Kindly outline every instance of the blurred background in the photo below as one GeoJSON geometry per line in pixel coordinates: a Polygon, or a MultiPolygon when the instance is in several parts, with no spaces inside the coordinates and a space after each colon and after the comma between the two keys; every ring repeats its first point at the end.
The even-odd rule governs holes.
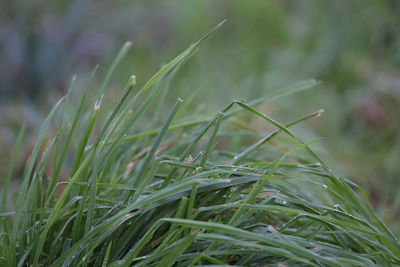
{"type": "MultiPolygon", "coordinates": [[[[27,154],[34,141],[38,128],[56,100],[67,92],[72,76],[77,75],[76,94],[80,92],[96,64],[101,64],[94,83],[100,83],[112,60],[126,40],[134,45],[114,77],[108,90],[109,97],[118,97],[125,82],[132,73],[136,75],[139,87],[164,64],[168,62],[223,19],[228,22],[203,44],[198,54],[190,60],[174,80],[172,93],[166,98],[173,103],[178,96],[192,99],[195,109],[207,114],[220,109],[233,99],[250,100],[261,96],[273,90],[304,79],[315,78],[323,82],[318,88],[265,105],[262,110],[279,121],[286,122],[321,108],[326,109],[322,117],[296,129],[306,135],[322,137],[318,151],[332,169],[362,185],[379,213],[396,233],[400,233],[400,224],[398,218],[400,211],[400,0],[335,0],[329,1],[307,0],[302,1],[218,0],[187,1],[183,0],[157,1],[85,1],[3,0],[0,5],[0,177],[4,177],[12,147],[21,124],[25,122],[29,131],[24,146],[27,154]]],[[[26,158],[22,157],[18,160],[21,167],[26,158]]]]}

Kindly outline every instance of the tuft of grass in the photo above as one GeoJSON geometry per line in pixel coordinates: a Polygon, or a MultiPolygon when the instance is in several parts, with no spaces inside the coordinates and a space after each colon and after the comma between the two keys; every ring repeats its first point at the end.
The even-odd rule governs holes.
{"type": "Polygon", "coordinates": [[[23,134],[22,130],[11,159],[10,169],[3,192],[1,212],[0,266],[170,266],[221,265],[256,266],[271,264],[318,266],[388,266],[400,264],[400,246],[398,240],[375,213],[362,189],[351,181],[335,175],[310,147],[316,140],[304,141],[289,128],[304,121],[320,116],[320,110],[285,124],[280,123],[260,111],[257,106],[267,101],[302,91],[318,84],[315,80],[305,81],[277,91],[248,103],[233,101],[219,112],[206,116],[193,116],[179,98],[171,108],[164,123],[149,130],[144,126],[156,109],[160,110],[171,80],[176,73],[195,53],[203,41],[221,25],[217,25],[213,30],[163,67],[142,88],[135,92],[135,76],[129,79],[120,99],[105,120],[99,117],[103,93],[112,74],[131,45],[125,45],[110,69],[91,108],[85,109],[87,90],[83,93],[72,112],[68,112],[69,94],[58,102],[44,122],[26,168],[17,197],[15,211],[6,211],[8,186],[23,134]],[[256,117],[276,128],[266,135],[238,126],[233,120],[244,120],[243,113],[256,117]],[[51,135],[48,130],[57,112],[62,119],[55,134],[51,135]]]}

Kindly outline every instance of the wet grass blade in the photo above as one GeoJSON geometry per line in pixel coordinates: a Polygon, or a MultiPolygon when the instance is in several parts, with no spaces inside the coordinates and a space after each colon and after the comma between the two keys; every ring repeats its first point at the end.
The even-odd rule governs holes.
{"type": "Polygon", "coordinates": [[[16,205],[16,213],[14,218],[13,227],[10,243],[10,253],[9,262],[10,266],[16,265],[16,250],[18,234],[23,209],[25,193],[27,192],[28,187],[36,159],[38,155],[40,147],[44,139],[50,124],[51,120],[59,106],[63,102],[64,98],[61,98],[52,109],[50,113],[45,120],[40,129],[39,134],[28,163],[26,168],[24,172],[24,177],[20,189],[18,193],[16,205]]]}
{"type": "MultiPolygon", "coordinates": [[[[2,192],[1,207],[0,213],[5,213],[6,211],[6,205],[9,187],[12,175],[13,175],[14,168],[17,156],[21,146],[23,139],[25,131],[25,126],[23,125],[20,130],[14,146],[13,150],[8,167],[8,170],[6,178],[4,182],[3,188],[2,192]]],[[[5,221],[5,217],[1,217],[1,230],[0,232],[2,233],[7,231],[7,226],[5,221]]]]}

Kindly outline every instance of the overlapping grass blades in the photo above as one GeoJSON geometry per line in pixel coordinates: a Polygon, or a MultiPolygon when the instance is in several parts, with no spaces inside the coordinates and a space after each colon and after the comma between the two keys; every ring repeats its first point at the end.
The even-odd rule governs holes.
{"type": "MultiPolygon", "coordinates": [[[[65,113],[55,136],[49,136],[47,130],[60,102],[53,109],[43,125],[27,166],[17,198],[16,212],[6,212],[7,186],[3,192],[1,220],[0,265],[9,266],[41,265],[48,266],[168,266],[220,265],[257,266],[268,264],[278,264],[314,266],[390,266],[400,264],[400,246],[397,239],[375,214],[362,191],[350,181],[336,176],[308,146],[316,140],[304,141],[288,128],[294,125],[319,116],[321,111],[314,112],[285,125],[277,122],[256,108],[261,103],[310,88],[319,82],[310,80],[279,90],[248,103],[234,101],[219,112],[189,120],[190,110],[182,110],[181,99],[177,100],[162,126],[153,130],[143,129],[139,123],[142,118],[151,117],[154,105],[159,106],[164,103],[154,103],[162,90],[168,90],[169,82],[182,65],[195,53],[204,37],[166,65],[156,74],[133,96],[135,81],[131,76],[119,101],[104,122],[98,116],[103,92],[113,72],[130,45],[124,46],[108,74],[91,109],[84,111],[86,91],[81,97],[72,115],[65,113]],[[274,132],[254,138],[254,132],[246,131],[237,135],[234,147],[226,145],[231,140],[223,133],[239,131],[229,119],[233,117],[240,119],[243,112],[258,117],[277,128],[274,132]],[[47,177],[44,170],[51,165],[49,159],[55,155],[51,177],[47,177]],[[60,180],[61,167],[69,173],[67,181],[60,180]],[[283,137],[278,146],[270,141],[281,133],[283,137]],[[98,133],[94,131],[96,123],[103,123],[98,133]],[[39,153],[46,136],[46,150],[39,153]]],[[[21,137],[15,146],[18,152],[21,137]]]]}

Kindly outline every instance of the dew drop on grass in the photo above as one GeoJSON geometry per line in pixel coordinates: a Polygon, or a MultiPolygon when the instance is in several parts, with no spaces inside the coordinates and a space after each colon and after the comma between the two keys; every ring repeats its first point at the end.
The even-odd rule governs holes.
{"type": "Polygon", "coordinates": [[[239,159],[238,158],[238,156],[236,156],[232,159],[235,160],[239,159]]]}
{"type": "Polygon", "coordinates": [[[339,204],[335,204],[334,207],[336,209],[340,209],[340,205],[339,204]]]}
{"type": "Polygon", "coordinates": [[[281,203],[279,204],[283,205],[287,205],[287,201],[283,200],[279,202],[281,203]]]}
{"type": "Polygon", "coordinates": [[[124,137],[127,137],[127,134],[124,134],[124,137]]]}
{"type": "Polygon", "coordinates": [[[329,187],[325,184],[321,185],[326,189],[329,187]]]}

